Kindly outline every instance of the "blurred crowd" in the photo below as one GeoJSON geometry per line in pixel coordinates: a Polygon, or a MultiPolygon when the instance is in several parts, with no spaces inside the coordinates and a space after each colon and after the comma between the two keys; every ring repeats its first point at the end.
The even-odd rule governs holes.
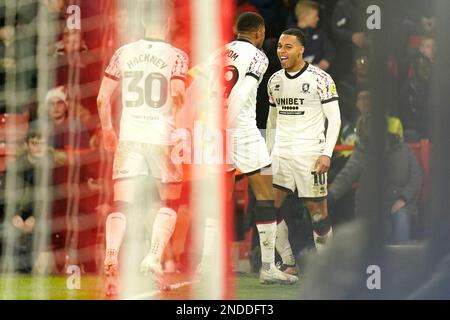
{"type": "MultiPolygon", "coordinates": [[[[15,242],[11,252],[18,257],[17,271],[30,272],[34,266],[54,272],[62,272],[67,264],[80,264],[85,272],[96,272],[99,265],[105,218],[111,203],[111,164],[103,151],[96,105],[99,82],[109,59],[120,44],[121,35],[134,36],[128,28],[118,28],[117,17],[125,21],[126,12],[114,7],[114,1],[79,1],[82,13],[81,30],[67,28],[68,0],[17,1],[12,16],[10,7],[0,3],[0,114],[26,115],[27,132],[22,141],[10,141],[2,138],[2,159],[4,170],[1,181],[0,243],[6,248],[6,223],[13,226],[15,242]],[[46,256],[33,257],[33,234],[40,231],[41,219],[50,223],[51,236],[43,251],[53,256],[51,267],[44,261],[46,256]],[[48,179],[39,174],[41,165],[51,172],[48,179]],[[45,205],[50,207],[48,217],[42,217],[40,213],[45,205]],[[40,30],[54,30],[54,34],[41,35],[40,30]],[[48,76],[42,77],[43,67],[48,76]],[[51,88],[43,94],[42,88],[51,88]]],[[[378,107],[373,104],[369,84],[372,43],[366,25],[366,0],[236,0],[237,14],[247,11],[259,12],[266,20],[266,38],[263,49],[271,62],[258,92],[257,120],[259,128],[264,129],[268,113],[267,81],[272,74],[282,68],[276,54],[278,37],[285,28],[298,27],[306,34],[305,60],[330,73],[337,84],[342,120],[341,136],[338,143],[351,147],[335,151],[329,176],[329,202],[331,218],[336,225],[352,220],[358,204],[358,182],[366,169],[366,146],[371,110],[378,107]]],[[[423,169],[409,145],[432,139],[427,120],[431,112],[430,91],[435,59],[434,20],[427,2],[422,0],[395,0],[397,29],[392,31],[396,46],[386,48],[389,59],[387,64],[389,89],[387,96],[387,155],[389,166],[389,206],[393,220],[386,222],[392,243],[404,243],[420,237],[419,196],[422,191],[423,169]]],[[[298,198],[290,197],[285,203],[283,211],[290,226],[293,248],[297,254],[313,246],[312,238],[308,238],[309,219],[298,198]]],[[[250,193],[249,212],[236,220],[241,233],[252,228],[252,197],[250,193]]],[[[186,22],[181,20],[174,28],[172,40],[183,46],[180,31],[186,22]]]]}
{"type": "Polygon", "coordinates": [[[65,267],[70,264],[80,265],[83,272],[96,272],[103,242],[102,235],[105,219],[110,210],[111,195],[111,160],[103,152],[96,102],[102,74],[108,59],[113,54],[116,32],[110,13],[115,9],[110,1],[95,2],[83,1],[76,3],[81,9],[81,29],[70,28],[66,22],[74,12],[67,9],[73,2],[64,0],[18,1],[14,6],[0,5],[0,114],[7,114],[0,130],[25,130],[22,141],[13,141],[6,136],[2,141],[7,151],[1,157],[3,169],[1,184],[1,220],[0,241],[4,254],[15,256],[15,271],[27,273],[33,271],[47,273],[65,272],[65,267]],[[25,119],[27,124],[21,127],[17,126],[18,119],[25,119]],[[11,92],[15,92],[16,97],[11,97],[11,92]]]}

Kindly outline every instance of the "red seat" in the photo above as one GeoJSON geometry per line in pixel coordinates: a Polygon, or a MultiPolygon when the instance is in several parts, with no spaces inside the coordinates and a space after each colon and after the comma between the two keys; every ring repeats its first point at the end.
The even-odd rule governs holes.
{"type": "Polygon", "coordinates": [[[22,143],[24,140],[29,128],[29,117],[27,113],[21,114],[0,114],[0,142],[17,143],[22,143]]]}
{"type": "Polygon", "coordinates": [[[430,148],[431,148],[429,140],[422,140],[418,143],[410,144],[411,148],[415,153],[418,161],[422,169],[423,173],[422,189],[419,198],[419,204],[423,207],[426,203],[429,187],[430,160],[430,148]]]}
{"type": "Polygon", "coordinates": [[[6,170],[8,164],[16,158],[17,153],[19,146],[16,144],[12,144],[1,142],[0,143],[0,173],[4,173],[6,170]]]}

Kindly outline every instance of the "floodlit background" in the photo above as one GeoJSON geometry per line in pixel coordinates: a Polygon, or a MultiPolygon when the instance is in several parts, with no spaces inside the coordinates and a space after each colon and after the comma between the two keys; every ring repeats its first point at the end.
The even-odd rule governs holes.
{"type": "MultiPolygon", "coordinates": [[[[292,286],[260,286],[257,275],[260,266],[259,243],[253,217],[254,198],[243,175],[236,174],[234,187],[227,184],[220,167],[185,163],[182,201],[174,234],[165,253],[164,268],[173,286],[170,292],[161,292],[150,278],[139,275],[139,263],[149,248],[151,226],[157,201],[153,179],[143,179],[136,205],[139,210],[131,215],[121,259],[122,299],[224,299],[321,299],[450,298],[450,225],[448,184],[450,147],[448,85],[450,81],[450,44],[448,39],[450,2],[437,0],[312,0],[235,1],[229,0],[152,1],[152,19],[168,21],[167,40],[190,55],[190,65],[187,86],[195,81],[199,65],[216,49],[233,38],[233,22],[240,12],[259,12],[266,20],[266,39],[263,49],[271,62],[258,91],[257,122],[260,129],[265,129],[268,111],[267,82],[270,76],[281,68],[276,53],[278,36],[288,27],[300,27],[307,35],[305,59],[329,72],[336,82],[342,119],[342,127],[329,175],[329,210],[335,238],[323,254],[316,255],[309,216],[299,199],[289,196],[281,210],[290,229],[290,239],[300,270],[300,282],[292,286]],[[200,278],[194,273],[205,247],[212,248],[210,258],[200,278]],[[234,197],[228,202],[226,194],[231,191],[234,197]]],[[[144,37],[141,22],[144,1],[98,0],[2,0],[0,4],[0,299],[104,299],[102,273],[105,245],[105,221],[112,204],[112,155],[103,149],[96,99],[105,68],[118,47],[144,37]],[[27,133],[36,130],[42,131],[44,139],[27,139],[27,133]],[[23,165],[30,156],[41,159],[30,168],[23,165]]],[[[204,92],[191,90],[180,122],[192,131],[192,121],[222,129],[223,114],[204,120],[209,108],[221,108],[223,101],[204,101],[204,92]]],[[[115,128],[119,130],[121,99],[117,96],[112,109],[115,128]]]]}

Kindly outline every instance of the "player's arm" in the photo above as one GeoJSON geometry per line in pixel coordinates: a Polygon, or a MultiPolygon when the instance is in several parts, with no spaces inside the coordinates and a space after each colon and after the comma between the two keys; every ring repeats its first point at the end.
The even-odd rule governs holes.
{"type": "Polygon", "coordinates": [[[272,152],[275,141],[276,124],[277,118],[277,108],[271,104],[269,110],[269,112],[266,127],[266,142],[269,153],[269,154],[272,152]]]}
{"type": "Polygon", "coordinates": [[[316,162],[316,172],[319,174],[327,172],[329,170],[331,162],[331,157],[338,138],[339,137],[341,122],[338,97],[335,84],[328,74],[324,81],[319,84],[319,94],[322,104],[322,109],[328,121],[328,124],[326,136],[326,141],[323,153],[316,162]]]}
{"type": "Polygon", "coordinates": [[[105,76],[102,80],[101,86],[97,98],[97,104],[98,112],[100,119],[101,126],[103,131],[108,130],[112,130],[113,128],[112,124],[111,109],[111,98],[118,86],[118,81],[105,76]]]}
{"type": "Polygon", "coordinates": [[[186,76],[188,71],[189,65],[189,59],[186,53],[182,51],[177,49],[176,60],[174,67],[172,71],[170,84],[171,92],[170,92],[175,109],[176,111],[183,106],[185,102],[186,96],[186,76]]]}
{"type": "Polygon", "coordinates": [[[119,87],[120,74],[118,66],[119,53],[117,51],[112,58],[110,63],[107,68],[100,87],[99,93],[97,97],[97,104],[98,112],[102,129],[103,140],[104,146],[107,151],[114,151],[117,144],[117,138],[112,124],[111,99],[115,91],[119,87]]]}
{"type": "Polygon", "coordinates": [[[260,80],[264,75],[267,69],[268,65],[268,60],[266,56],[261,52],[257,52],[250,65],[240,86],[235,91],[233,95],[232,95],[228,104],[227,121],[227,126],[231,127],[241,110],[248,98],[253,89],[258,86],[260,80]]]}
{"type": "Polygon", "coordinates": [[[326,136],[326,142],[324,152],[322,154],[331,158],[334,149],[340,132],[341,122],[340,112],[338,100],[335,100],[322,105],[323,111],[328,121],[328,124],[326,136]]]}
{"type": "Polygon", "coordinates": [[[277,117],[277,109],[276,105],[273,101],[272,95],[270,87],[271,86],[271,82],[269,79],[268,85],[269,107],[269,112],[266,127],[266,142],[269,153],[269,155],[272,151],[275,140],[276,125],[277,117]]]}

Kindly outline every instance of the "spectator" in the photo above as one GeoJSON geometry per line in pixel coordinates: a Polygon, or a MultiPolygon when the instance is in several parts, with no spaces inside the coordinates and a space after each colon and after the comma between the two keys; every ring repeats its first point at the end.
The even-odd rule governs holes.
{"type": "Polygon", "coordinates": [[[102,61],[99,57],[100,51],[91,51],[87,46],[82,31],[77,29],[69,29],[66,27],[63,32],[62,39],[56,43],[55,49],[53,53],[56,65],[56,86],[65,86],[70,94],[68,101],[71,108],[81,107],[89,109],[90,113],[96,112],[95,100],[99,87],[99,80],[101,75],[102,61]]]}
{"type": "Polygon", "coordinates": [[[49,142],[52,147],[58,150],[63,150],[68,147],[74,149],[84,149],[89,147],[89,136],[87,131],[81,123],[80,119],[74,117],[69,121],[67,94],[66,88],[61,86],[50,90],[46,95],[45,102],[48,109],[50,121],[50,133],[49,142]]]}
{"type": "Polygon", "coordinates": [[[63,34],[62,40],[61,40],[56,43],[55,54],[62,56],[66,55],[70,55],[77,52],[85,52],[89,50],[86,44],[83,39],[81,31],[77,29],[69,29],[65,28],[63,34]]]}
{"type": "Polygon", "coordinates": [[[358,92],[368,86],[369,63],[370,63],[368,51],[364,49],[358,49],[355,54],[355,58],[353,61],[352,76],[341,78],[337,84],[337,87],[339,91],[340,101],[341,117],[348,122],[355,124],[359,114],[358,110],[355,107],[358,92]]]}
{"type": "Polygon", "coordinates": [[[16,58],[6,54],[7,52],[13,45],[14,47],[15,35],[15,30],[13,26],[6,24],[6,20],[5,13],[6,9],[5,5],[0,5],[0,112],[5,114],[7,105],[5,91],[6,93],[6,75],[15,71],[16,65],[16,58]]]}
{"type": "Polygon", "coordinates": [[[430,120],[431,86],[431,81],[433,73],[435,58],[435,41],[433,36],[427,35],[422,38],[418,54],[411,59],[407,80],[401,91],[400,112],[400,116],[405,126],[405,134],[407,142],[415,142],[421,139],[430,138],[429,125],[430,120]]]}
{"type": "MultiPolygon", "coordinates": [[[[369,115],[372,109],[372,101],[370,91],[363,89],[358,92],[357,96],[356,105],[356,112],[359,120],[361,116],[365,116],[369,115]]],[[[341,131],[339,139],[339,144],[350,146],[355,146],[357,140],[356,127],[356,123],[345,121],[341,127],[341,131]]],[[[396,116],[387,115],[386,119],[387,119],[388,130],[397,134],[400,139],[404,139],[404,131],[402,123],[399,118],[395,117],[396,116]]],[[[338,157],[342,157],[346,159],[352,154],[353,150],[345,150],[337,153],[336,156],[338,157]]]]}
{"type": "MultiPolygon", "coordinates": [[[[64,165],[53,178],[58,179],[58,186],[64,190],[63,196],[54,202],[52,213],[52,247],[56,262],[56,267],[58,271],[62,270],[66,262],[67,257],[67,250],[73,238],[71,236],[78,230],[74,230],[75,222],[79,215],[79,210],[83,205],[82,193],[89,189],[85,181],[82,180],[82,167],[80,153],[73,151],[84,150],[88,150],[89,146],[89,135],[87,130],[84,126],[81,121],[80,113],[75,110],[69,110],[67,88],[62,86],[52,89],[46,94],[45,102],[48,109],[49,119],[49,143],[55,150],[55,154],[64,161],[64,165]],[[66,221],[70,221],[68,225],[66,221]]],[[[92,270],[92,264],[86,268],[92,270]]]]}
{"type": "Polygon", "coordinates": [[[66,27],[63,32],[61,40],[56,43],[53,54],[56,58],[56,85],[58,86],[77,85],[88,82],[93,80],[93,76],[89,68],[88,63],[93,57],[91,57],[87,46],[83,38],[81,30],[75,29],[69,29],[66,27]]]}
{"type": "MultiPolygon", "coordinates": [[[[353,193],[348,193],[337,202],[330,212],[335,224],[348,221],[353,217],[352,211],[354,201],[354,197],[353,193]]],[[[344,119],[342,123],[340,135],[338,143],[342,145],[351,146],[355,147],[357,139],[356,121],[349,121],[344,119]]],[[[331,184],[339,172],[343,169],[353,152],[353,150],[344,150],[333,153],[333,165],[329,172],[328,178],[331,184]]],[[[362,116],[367,116],[370,112],[372,108],[372,99],[369,91],[365,89],[361,89],[357,95],[355,113],[359,119],[362,116]]],[[[388,130],[391,132],[395,132],[401,140],[403,138],[403,127],[401,121],[396,117],[387,115],[388,130]]]]}
{"type": "MultiPolygon", "coordinates": [[[[391,231],[391,242],[397,244],[407,242],[410,238],[411,225],[414,217],[417,217],[417,207],[416,202],[420,191],[422,180],[422,172],[414,154],[409,145],[403,142],[397,132],[390,131],[387,137],[387,149],[386,153],[388,168],[388,189],[386,203],[386,208],[390,208],[390,220],[385,223],[391,231]]],[[[358,133],[359,143],[344,167],[334,180],[329,189],[329,205],[331,206],[344,195],[351,190],[354,184],[359,181],[360,177],[368,170],[367,164],[368,160],[365,148],[367,144],[368,136],[368,127],[369,115],[363,115],[358,122],[358,133]]],[[[355,212],[359,213],[361,197],[357,187],[355,198],[355,212]]]]}
{"type": "Polygon", "coordinates": [[[250,0],[249,2],[257,8],[259,12],[263,17],[265,21],[266,25],[266,38],[278,38],[281,33],[285,28],[288,14],[292,9],[295,5],[295,0],[284,0],[280,1],[266,0],[250,0]]]}
{"type": "MultiPolygon", "coordinates": [[[[16,68],[16,105],[11,107],[16,108],[18,113],[26,111],[30,112],[30,119],[34,120],[37,116],[37,101],[38,71],[37,60],[38,42],[37,26],[39,22],[38,16],[45,16],[48,24],[47,28],[52,31],[57,39],[60,37],[61,27],[66,21],[65,17],[66,13],[64,8],[65,0],[45,0],[41,1],[16,1],[16,19],[15,26],[16,42],[15,46],[16,68]]],[[[45,40],[41,36],[40,41],[50,41],[44,45],[49,48],[54,45],[53,37],[49,37],[45,40]]]]}
{"type": "Polygon", "coordinates": [[[307,44],[304,54],[304,59],[309,63],[317,66],[326,71],[330,68],[330,64],[334,61],[334,47],[333,45],[322,28],[318,27],[319,17],[319,4],[310,0],[300,0],[295,7],[295,12],[297,19],[296,25],[302,30],[305,35],[307,44]]]}
{"type": "MultiPolygon", "coordinates": [[[[41,183],[45,168],[46,162],[51,171],[55,168],[54,154],[48,147],[47,139],[44,138],[41,132],[34,130],[30,130],[26,136],[25,149],[23,153],[12,163],[7,167],[7,174],[11,174],[15,173],[15,183],[14,190],[10,190],[11,186],[6,186],[6,196],[10,192],[14,192],[14,203],[8,203],[12,197],[6,197],[7,206],[12,205],[15,213],[11,221],[15,231],[15,254],[18,264],[16,269],[20,272],[31,272],[33,264],[32,257],[32,240],[38,220],[42,218],[42,195],[37,194],[37,188],[41,183]]],[[[58,197],[58,193],[56,189],[50,189],[48,193],[50,204],[54,197],[58,197]]]]}
{"type": "Polygon", "coordinates": [[[363,18],[365,15],[365,11],[360,0],[338,0],[332,16],[332,28],[334,39],[334,43],[337,49],[336,56],[336,60],[332,72],[338,80],[351,76],[352,64],[354,60],[357,50],[364,47],[367,41],[367,35],[363,32],[365,29],[363,18]]]}

